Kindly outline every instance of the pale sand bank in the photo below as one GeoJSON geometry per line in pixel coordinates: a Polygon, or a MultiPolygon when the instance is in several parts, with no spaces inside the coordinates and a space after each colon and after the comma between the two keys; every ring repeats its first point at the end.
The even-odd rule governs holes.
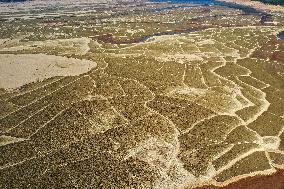
{"type": "Polygon", "coordinates": [[[13,143],[22,141],[26,140],[22,138],[17,138],[9,136],[1,135],[0,138],[0,146],[2,146],[13,143]]]}
{"type": "Polygon", "coordinates": [[[97,65],[95,62],[87,60],[81,60],[73,58],[62,57],[58,56],[41,54],[23,54],[19,55],[7,54],[0,54],[0,88],[10,89],[14,89],[26,84],[33,82],[38,81],[56,76],[72,76],[81,74],[86,72],[93,68],[97,65]]]}
{"type": "Polygon", "coordinates": [[[248,0],[216,0],[218,1],[225,2],[234,3],[247,6],[267,12],[279,12],[284,13],[284,7],[279,5],[272,5],[261,3],[263,2],[248,0]]]}
{"type": "Polygon", "coordinates": [[[34,50],[42,48],[49,49],[53,49],[57,48],[59,52],[59,50],[63,50],[65,55],[66,54],[85,55],[90,49],[88,44],[89,44],[91,40],[90,38],[83,37],[81,38],[61,39],[50,40],[42,41],[37,41],[23,42],[19,42],[19,39],[0,39],[0,51],[13,51],[11,52],[26,50],[34,50]]]}

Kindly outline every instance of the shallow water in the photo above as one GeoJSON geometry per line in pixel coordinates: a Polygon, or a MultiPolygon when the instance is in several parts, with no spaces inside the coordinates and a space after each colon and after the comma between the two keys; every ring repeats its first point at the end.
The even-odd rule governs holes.
{"type": "Polygon", "coordinates": [[[284,40],[284,31],[281,31],[277,36],[280,40],[284,40]]]}

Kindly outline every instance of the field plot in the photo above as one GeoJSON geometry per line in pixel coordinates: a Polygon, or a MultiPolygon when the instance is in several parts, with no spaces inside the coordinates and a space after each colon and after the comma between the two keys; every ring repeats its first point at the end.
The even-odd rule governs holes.
{"type": "Polygon", "coordinates": [[[283,14],[249,13],[239,9],[215,5],[199,5],[144,2],[113,2],[105,3],[99,2],[74,6],[62,6],[55,10],[49,6],[37,9],[32,7],[29,11],[0,6],[4,10],[0,16],[0,188],[146,188],[169,189],[186,187],[192,188],[209,184],[220,187],[247,177],[272,174],[284,167],[284,41],[277,38],[277,34],[284,30],[283,14]]]}

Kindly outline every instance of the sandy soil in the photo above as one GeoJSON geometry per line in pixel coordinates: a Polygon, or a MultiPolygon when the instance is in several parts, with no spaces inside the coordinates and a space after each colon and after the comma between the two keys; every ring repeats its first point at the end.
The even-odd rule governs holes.
{"type": "Polygon", "coordinates": [[[192,61],[202,61],[203,59],[202,57],[195,54],[176,54],[172,55],[165,55],[158,57],[156,57],[156,60],[163,62],[170,61],[175,61],[182,64],[186,63],[190,63],[192,61]]]}
{"type": "Polygon", "coordinates": [[[97,65],[95,62],[87,60],[82,60],[51,55],[39,54],[24,54],[20,55],[6,54],[0,54],[0,61],[1,59],[0,68],[0,88],[11,89],[17,88],[25,84],[37,81],[56,76],[65,76],[78,75],[86,72],[93,68],[97,65]]]}
{"type": "Polygon", "coordinates": [[[271,5],[265,4],[261,2],[248,0],[218,0],[216,1],[221,1],[226,2],[239,4],[248,6],[267,12],[279,12],[284,13],[284,7],[279,5],[278,6],[276,5],[271,5]]]}
{"type": "Polygon", "coordinates": [[[11,5],[10,3],[4,3],[0,2],[0,12],[16,12],[21,11],[28,12],[31,10],[40,10],[43,8],[49,7],[50,8],[67,7],[69,8],[81,6],[82,7],[87,7],[105,3],[110,4],[114,4],[118,2],[140,2],[144,0],[54,0],[50,1],[42,0],[34,0],[32,1],[28,1],[15,3],[11,5]]]}
{"type": "Polygon", "coordinates": [[[91,40],[90,38],[83,37],[81,38],[61,39],[51,40],[41,41],[21,42],[19,42],[18,38],[17,40],[11,39],[13,40],[5,39],[0,39],[0,51],[15,51],[28,50],[32,50],[40,48],[47,48],[51,49],[58,48],[63,49],[65,53],[63,54],[70,54],[83,55],[87,53],[90,49],[88,45],[89,44],[91,40]]]}

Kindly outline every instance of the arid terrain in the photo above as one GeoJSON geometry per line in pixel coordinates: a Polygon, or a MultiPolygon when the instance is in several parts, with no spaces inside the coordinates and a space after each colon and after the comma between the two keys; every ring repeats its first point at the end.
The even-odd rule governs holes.
{"type": "Polygon", "coordinates": [[[283,0],[217,0],[220,1],[238,4],[252,7],[257,9],[260,10],[267,12],[272,12],[276,13],[278,12],[283,14],[284,12],[283,3],[284,5],[283,0]],[[282,5],[278,4],[277,3],[273,4],[264,3],[265,1],[270,2],[278,1],[281,2],[282,5]]]}
{"type": "Polygon", "coordinates": [[[279,11],[274,12],[210,0],[206,3],[202,2],[128,1],[98,1],[94,0],[74,1],[47,1],[38,0],[16,3],[0,3],[0,189],[25,188],[145,188],[168,189],[184,188],[213,189],[284,189],[284,43],[283,39],[284,23],[284,14],[279,11]]]}

